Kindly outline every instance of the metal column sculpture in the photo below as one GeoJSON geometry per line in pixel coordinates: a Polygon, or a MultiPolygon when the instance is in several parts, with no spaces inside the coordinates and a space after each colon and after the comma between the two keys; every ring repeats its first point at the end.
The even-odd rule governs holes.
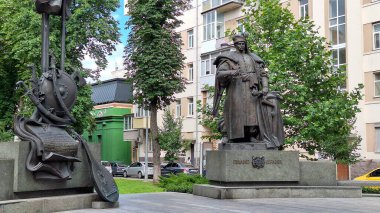
{"type": "Polygon", "coordinates": [[[28,170],[32,172],[37,180],[43,180],[45,179],[66,181],[71,179],[74,169],[73,163],[82,161],[76,157],[80,143],[85,150],[91,170],[91,175],[93,179],[95,188],[101,198],[106,201],[112,202],[116,202],[119,196],[117,187],[110,173],[94,159],[85,140],[69,126],[77,121],[70,112],[75,103],[77,95],[77,87],[85,85],[84,79],[77,73],[70,75],[65,71],[65,48],[66,32],[65,23],[70,15],[70,10],[71,0],[35,0],[36,11],[42,15],[42,57],[41,62],[42,74],[38,79],[34,67],[31,82],[31,89],[24,82],[20,81],[16,85],[23,87],[35,107],[33,115],[29,118],[20,117],[15,118],[14,127],[15,132],[22,140],[31,142],[31,148],[27,158],[26,166],[28,170]],[[61,54],[60,69],[56,67],[55,57],[49,53],[49,15],[61,16],[61,54]]]}

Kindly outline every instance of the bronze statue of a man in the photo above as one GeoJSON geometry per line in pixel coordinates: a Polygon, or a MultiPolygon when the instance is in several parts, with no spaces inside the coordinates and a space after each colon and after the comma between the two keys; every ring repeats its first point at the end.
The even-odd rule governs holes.
{"type": "Polygon", "coordinates": [[[223,118],[220,127],[220,131],[228,138],[228,142],[233,142],[264,143],[267,149],[275,149],[283,144],[284,138],[283,126],[279,106],[279,102],[280,96],[274,92],[269,92],[268,79],[268,72],[265,68],[264,62],[261,58],[254,54],[249,52],[245,36],[241,35],[234,35],[233,40],[236,51],[227,52],[222,54],[217,57],[214,63],[217,67],[215,87],[214,105],[213,112],[216,115],[224,91],[226,91],[226,97],[224,105],[223,118]]]}

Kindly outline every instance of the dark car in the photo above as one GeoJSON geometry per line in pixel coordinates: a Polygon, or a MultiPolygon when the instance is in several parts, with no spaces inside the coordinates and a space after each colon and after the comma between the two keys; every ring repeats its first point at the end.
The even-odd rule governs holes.
{"type": "Polygon", "coordinates": [[[112,176],[122,175],[120,176],[122,176],[126,167],[127,166],[121,163],[115,162],[111,162],[112,176]]]}
{"type": "Polygon", "coordinates": [[[199,169],[195,168],[190,164],[179,163],[173,162],[171,162],[169,163],[161,169],[161,174],[162,176],[166,176],[170,174],[177,174],[181,173],[193,175],[194,174],[199,174],[199,169]]]}

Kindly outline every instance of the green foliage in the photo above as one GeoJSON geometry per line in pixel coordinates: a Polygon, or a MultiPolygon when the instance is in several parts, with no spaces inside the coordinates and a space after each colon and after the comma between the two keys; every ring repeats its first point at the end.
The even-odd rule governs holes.
{"type": "Polygon", "coordinates": [[[161,149],[166,151],[165,158],[166,161],[173,161],[178,159],[178,154],[183,146],[181,138],[182,120],[181,118],[174,118],[173,114],[168,110],[164,110],[163,121],[163,128],[159,130],[158,137],[158,141],[160,145],[161,149]]]}
{"type": "Polygon", "coordinates": [[[193,191],[193,185],[196,184],[208,184],[208,180],[206,178],[199,175],[193,175],[179,174],[177,175],[171,175],[168,177],[162,177],[161,175],[160,179],[159,186],[165,189],[165,191],[176,192],[186,193],[190,193],[190,195],[193,191]]]}
{"type": "MultiPolygon", "coordinates": [[[[209,130],[210,130],[210,134],[202,136],[202,139],[207,139],[208,141],[217,140],[222,138],[222,134],[218,131],[218,124],[221,119],[222,119],[223,113],[224,103],[225,97],[225,93],[224,93],[220,102],[218,110],[218,114],[217,116],[213,116],[212,111],[212,105],[208,104],[203,105],[200,100],[197,103],[197,109],[199,113],[199,118],[201,126],[202,125],[209,130]]],[[[207,85],[205,85],[203,89],[207,91],[208,98],[212,98],[214,97],[215,87],[207,85]]]]}
{"type": "MultiPolygon", "coordinates": [[[[34,11],[34,1],[28,0],[11,1],[5,0],[0,0],[0,50],[2,54],[0,56],[0,83],[2,86],[0,89],[0,110],[2,114],[0,121],[0,140],[4,138],[2,133],[11,133],[13,114],[31,115],[33,109],[32,105],[22,93],[21,91],[15,91],[15,83],[20,80],[27,81],[31,78],[31,71],[26,67],[31,64],[36,64],[36,70],[40,71],[41,49],[41,16],[34,11]]],[[[111,14],[118,6],[119,0],[76,0],[72,6],[73,14],[67,22],[67,31],[66,48],[67,52],[66,69],[68,73],[78,70],[86,72],[86,76],[92,76],[97,75],[99,71],[105,68],[107,64],[106,57],[114,50],[120,36],[118,31],[117,22],[111,14]],[[99,68],[96,71],[84,70],[82,66],[81,61],[86,55],[90,55],[95,61],[99,68]]],[[[75,125],[77,130],[81,132],[90,125],[89,112],[92,108],[89,91],[87,87],[79,92],[78,102],[75,107],[74,113],[79,123],[75,125]]],[[[50,49],[57,58],[60,56],[60,17],[54,16],[50,16],[50,49]]]]}
{"type": "Polygon", "coordinates": [[[270,86],[272,91],[279,91],[284,97],[282,105],[287,144],[293,144],[305,149],[312,155],[317,151],[342,163],[352,163],[358,159],[357,149],[361,139],[356,135],[352,133],[355,121],[355,116],[359,111],[358,102],[362,99],[361,90],[363,86],[359,85],[351,91],[339,89],[346,82],[346,74],[344,68],[337,69],[333,64],[332,55],[324,38],[319,35],[313,22],[307,18],[296,20],[293,15],[287,8],[283,8],[278,0],[268,0],[264,1],[254,0],[246,0],[246,7],[243,11],[247,17],[244,22],[244,27],[248,33],[248,41],[250,48],[264,60],[270,72],[270,86]]]}
{"type": "Polygon", "coordinates": [[[91,99],[92,90],[90,85],[86,85],[86,86],[80,88],[78,93],[78,97],[77,98],[76,103],[72,111],[73,116],[80,122],[74,123],[73,127],[78,134],[83,134],[84,130],[91,132],[96,129],[96,127],[95,118],[90,114],[91,110],[88,109],[93,109],[94,105],[94,104],[91,99]]]}
{"type": "Polygon", "coordinates": [[[364,186],[366,187],[362,187],[362,193],[371,194],[380,194],[380,188],[376,187],[372,187],[368,186],[369,187],[364,186]]]}
{"type": "Polygon", "coordinates": [[[138,180],[132,180],[124,178],[115,178],[115,181],[116,183],[120,194],[130,194],[143,193],[162,192],[165,190],[156,185],[151,182],[146,182],[138,180]]]}
{"type": "MultiPolygon", "coordinates": [[[[184,90],[184,80],[181,76],[181,71],[184,67],[183,61],[184,56],[180,48],[182,44],[180,34],[174,30],[182,23],[178,18],[189,5],[189,0],[128,0],[127,5],[130,17],[126,24],[126,28],[130,29],[128,41],[124,51],[125,55],[124,62],[127,71],[126,76],[133,84],[134,88],[134,102],[141,106],[151,111],[150,124],[151,134],[153,142],[153,162],[156,166],[160,164],[160,146],[157,140],[158,131],[157,118],[157,111],[170,104],[174,99],[174,94],[184,90]]],[[[160,167],[155,166],[154,170],[153,181],[158,182],[160,167]]]]}
{"type": "Polygon", "coordinates": [[[144,1],[138,0],[129,0],[127,4],[129,11],[130,18],[127,22],[127,27],[131,30],[129,36],[127,45],[125,49],[125,65],[127,69],[127,76],[133,83],[135,91],[135,101],[141,106],[152,109],[161,109],[169,104],[174,100],[174,94],[183,91],[184,87],[184,80],[179,73],[184,67],[183,62],[184,56],[180,49],[181,43],[180,34],[175,31],[175,28],[179,27],[182,22],[178,18],[188,6],[189,0],[148,0],[144,1]]]}

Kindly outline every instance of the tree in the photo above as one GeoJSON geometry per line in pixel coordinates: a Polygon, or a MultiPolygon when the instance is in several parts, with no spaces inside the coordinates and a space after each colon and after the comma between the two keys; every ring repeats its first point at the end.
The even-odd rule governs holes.
{"type": "MultiPolygon", "coordinates": [[[[224,105],[225,95],[224,93],[223,95],[218,108],[218,115],[215,117],[212,112],[213,110],[213,106],[207,103],[203,105],[202,105],[201,101],[198,101],[197,105],[197,109],[199,113],[199,123],[210,131],[209,134],[204,135],[203,134],[202,139],[207,139],[210,143],[214,140],[218,140],[222,138],[222,134],[221,133],[218,129],[218,123],[222,118],[224,105]]],[[[215,87],[213,86],[205,85],[203,89],[207,91],[207,93],[208,97],[212,98],[214,97],[215,87]]]]}
{"type": "Polygon", "coordinates": [[[166,151],[165,160],[170,161],[178,160],[178,154],[181,150],[183,147],[181,136],[182,123],[182,119],[180,118],[174,118],[173,114],[168,110],[164,110],[163,121],[163,128],[159,130],[158,136],[157,138],[160,146],[162,150],[166,151]]]}
{"type": "Polygon", "coordinates": [[[338,68],[334,66],[332,55],[324,38],[319,35],[313,22],[307,18],[296,20],[293,15],[287,8],[283,8],[278,0],[246,0],[246,7],[243,11],[247,17],[244,22],[244,27],[248,34],[248,41],[251,49],[264,59],[270,72],[270,83],[272,91],[280,91],[283,96],[282,106],[287,140],[287,144],[295,144],[313,154],[318,151],[342,163],[353,163],[359,158],[356,152],[361,138],[352,133],[356,115],[360,110],[357,105],[362,96],[360,91],[363,86],[359,85],[351,91],[340,89],[345,84],[346,76],[344,67],[338,68]]]}
{"type": "MultiPolygon", "coordinates": [[[[40,71],[41,47],[41,16],[34,11],[34,2],[29,0],[10,1],[6,0],[0,0],[0,49],[2,53],[0,56],[0,83],[2,86],[0,89],[0,108],[2,115],[2,119],[0,119],[0,140],[11,137],[12,121],[14,113],[30,115],[33,108],[21,91],[15,91],[15,83],[21,80],[25,81],[29,80],[31,76],[31,72],[27,65],[33,64],[36,65],[36,70],[40,71]]],[[[95,60],[99,71],[105,68],[107,64],[106,56],[110,54],[115,48],[120,36],[118,31],[117,22],[111,14],[118,6],[119,0],[76,0],[72,6],[73,14],[67,22],[67,31],[66,48],[67,52],[66,65],[66,72],[71,73],[78,70],[86,77],[95,74],[88,70],[83,69],[81,62],[87,54],[95,60]]],[[[73,110],[74,116],[78,122],[75,126],[76,131],[81,133],[86,128],[92,124],[93,120],[90,114],[93,104],[91,100],[91,88],[87,86],[80,89],[78,100],[73,110]]],[[[55,16],[50,16],[50,49],[56,57],[60,55],[60,18],[55,16]]]]}
{"type": "Polygon", "coordinates": [[[183,91],[184,87],[184,79],[181,78],[180,72],[184,67],[183,63],[184,57],[180,50],[181,44],[180,34],[174,31],[182,22],[178,18],[189,5],[189,0],[129,0],[127,4],[130,18],[125,26],[131,30],[129,36],[127,45],[125,48],[125,59],[124,63],[127,70],[126,77],[133,82],[135,93],[135,102],[146,109],[151,111],[150,121],[153,144],[154,182],[158,182],[158,178],[160,174],[160,146],[157,140],[158,127],[157,126],[157,111],[170,104],[174,99],[174,94],[183,91]]]}

